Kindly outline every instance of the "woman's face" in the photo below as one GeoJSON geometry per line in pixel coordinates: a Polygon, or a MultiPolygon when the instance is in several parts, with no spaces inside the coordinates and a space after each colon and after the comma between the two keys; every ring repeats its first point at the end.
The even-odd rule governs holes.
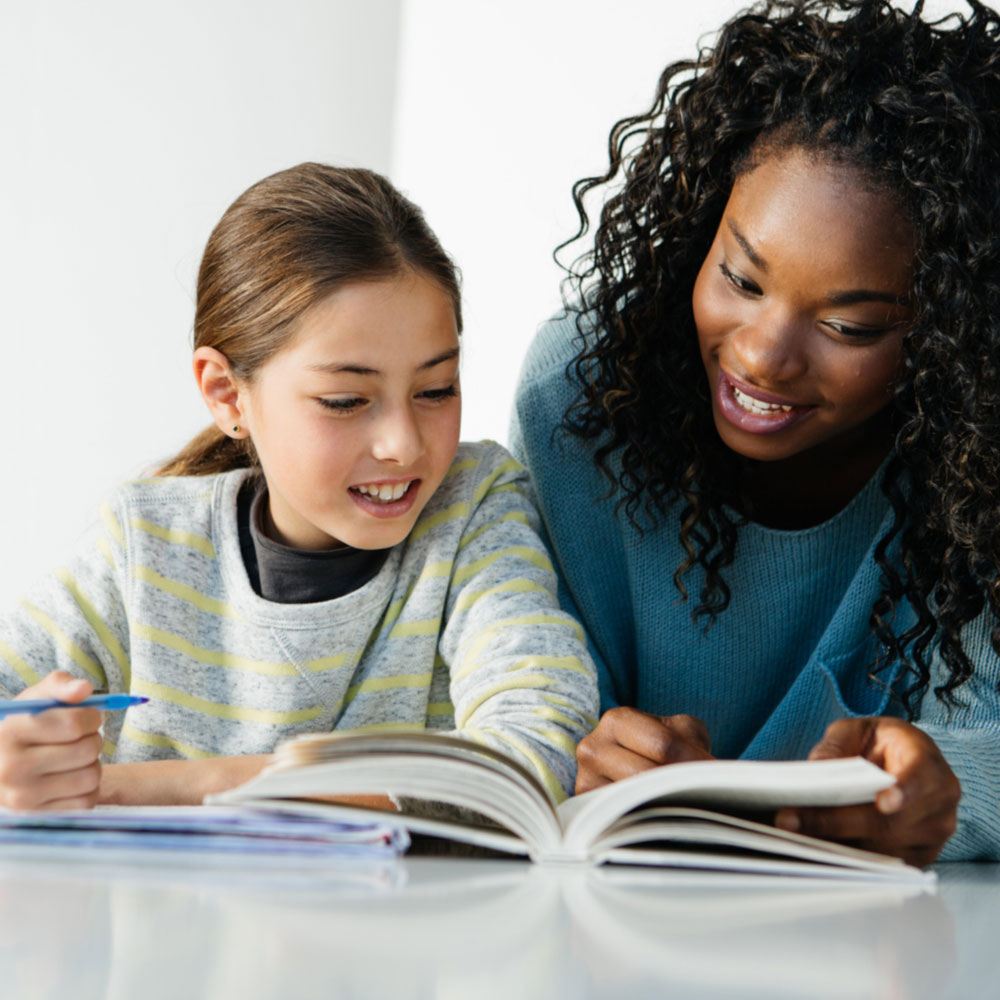
{"type": "Polygon", "coordinates": [[[726,446],[747,458],[777,462],[820,447],[837,451],[866,448],[870,421],[888,404],[900,361],[902,339],[914,319],[908,299],[915,249],[914,232],[893,198],[866,185],[857,170],[794,147],[771,154],[736,180],[714,240],[695,282],[692,304],[702,358],[709,379],[715,425],[726,446]]]}

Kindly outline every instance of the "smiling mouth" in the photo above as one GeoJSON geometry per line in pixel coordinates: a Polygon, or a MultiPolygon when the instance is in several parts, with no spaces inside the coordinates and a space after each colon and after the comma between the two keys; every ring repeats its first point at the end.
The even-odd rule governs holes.
{"type": "Polygon", "coordinates": [[[794,407],[790,404],[782,404],[765,402],[742,391],[733,384],[732,386],[734,398],[741,407],[749,412],[761,415],[790,412],[794,407]]]}
{"type": "Polygon", "coordinates": [[[789,428],[807,417],[817,408],[813,405],[796,403],[764,391],[758,396],[749,385],[730,376],[720,366],[715,390],[716,404],[720,413],[728,423],[743,431],[754,434],[769,434],[789,428]]]}
{"type": "Polygon", "coordinates": [[[349,487],[350,491],[358,494],[372,502],[386,504],[397,502],[406,495],[417,480],[409,480],[411,481],[392,484],[365,484],[349,487]]]}

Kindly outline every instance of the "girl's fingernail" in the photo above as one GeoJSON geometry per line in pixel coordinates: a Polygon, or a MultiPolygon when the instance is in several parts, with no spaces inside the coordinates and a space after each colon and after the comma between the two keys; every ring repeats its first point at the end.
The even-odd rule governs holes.
{"type": "Polygon", "coordinates": [[[893,786],[880,794],[876,801],[876,805],[879,811],[884,814],[889,814],[897,811],[903,806],[903,794],[898,786],[893,786]]]}
{"type": "Polygon", "coordinates": [[[775,825],[781,829],[791,832],[797,832],[800,828],[801,824],[800,819],[797,813],[786,810],[781,810],[777,815],[775,821],[775,825]]]}

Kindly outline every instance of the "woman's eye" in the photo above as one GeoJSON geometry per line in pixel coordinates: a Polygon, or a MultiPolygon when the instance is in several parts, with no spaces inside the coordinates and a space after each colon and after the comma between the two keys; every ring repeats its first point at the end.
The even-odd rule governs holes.
{"type": "Polygon", "coordinates": [[[364,404],[366,400],[360,397],[344,398],[327,398],[321,397],[317,399],[320,404],[329,409],[340,412],[348,412],[357,408],[364,404]]]}
{"type": "Polygon", "coordinates": [[[728,268],[725,263],[720,263],[719,267],[721,272],[728,283],[742,293],[753,295],[759,295],[763,293],[760,287],[750,280],[736,274],[728,268]]]}
{"type": "Polygon", "coordinates": [[[419,398],[428,399],[432,401],[440,401],[457,396],[457,388],[454,384],[447,387],[439,389],[425,390],[419,394],[419,398]]]}
{"type": "Polygon", "coordinates": [[[887,328],[883,327],[860,327],[827,320],[824,325],[829,329],[833,330],[836,334],[846,339],[859,341],[872,340],[885,333],[887,328]]]}

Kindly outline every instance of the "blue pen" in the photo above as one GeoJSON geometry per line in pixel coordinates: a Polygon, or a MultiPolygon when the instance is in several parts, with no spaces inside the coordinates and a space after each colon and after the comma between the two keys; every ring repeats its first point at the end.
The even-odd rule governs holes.
{"type": "Polygon", "coordinates": [[[134,695],[113,693],[93,695],[78,702],[66,702],[55,699],[18,700],[0,701],[0,719],[12,714],[36,714],[55,708],[93,707],[108,711],[118,711],[147,702],[149,698],[134,695]]]}

